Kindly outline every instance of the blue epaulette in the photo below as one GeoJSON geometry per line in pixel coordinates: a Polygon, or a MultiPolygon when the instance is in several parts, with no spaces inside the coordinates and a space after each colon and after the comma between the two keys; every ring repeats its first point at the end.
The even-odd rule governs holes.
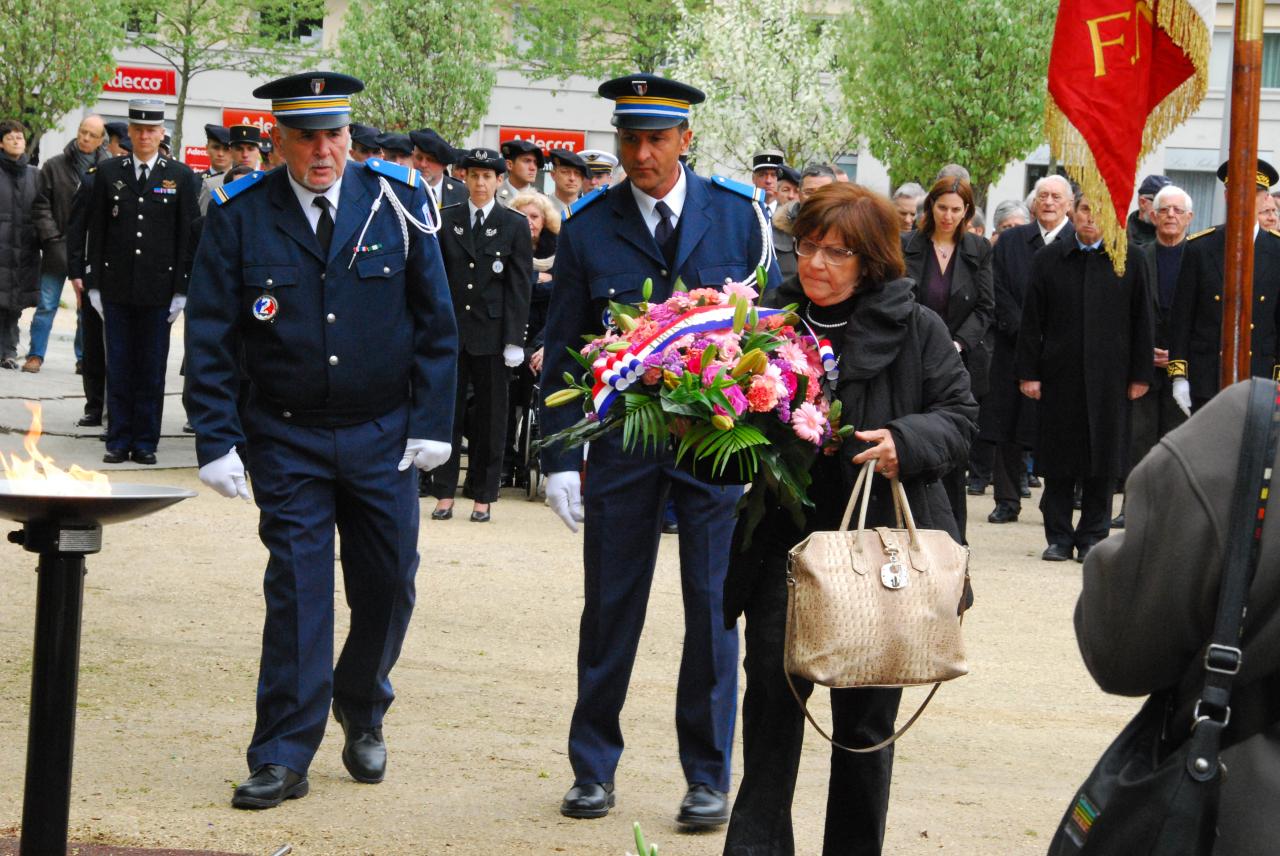
{"type": "Polygon", "coordinates": [[[756,203],[765,204],[764,190],[718,175],[714,175],[710,178],[714,185],[742,196],[756,203]]]}
{"type": "Polygon", "coordinates": [[[563,221],[569,219],[573,216],[598,199],[603,197],[608,190],[608,186],[601,186],[579,199],[567,208],[565,210],[562,216],[563,221]]]}
{"type": "Polygon", "coordinates": [[[421,175],[416,169],[393,163],[377,158],[368,158],[363,165],[376,173],[396,180],[412,188],[419,187],[422,183],[421,175]]]}
{"type": "Polygon", "coordinates": [[[215,205],[222,206],[238,195],[258,184],[267,172],[259,170],[245,175],[231,182],[216,188],[212,191],[212,198],[215,205]]]}

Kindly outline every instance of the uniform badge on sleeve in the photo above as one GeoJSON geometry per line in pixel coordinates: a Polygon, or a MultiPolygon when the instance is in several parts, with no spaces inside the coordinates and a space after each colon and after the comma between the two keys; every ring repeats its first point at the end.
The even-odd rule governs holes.
{"type": "Polygon", "coordinates": [[[278,301],[270,294],[263,294],[255,300],[252,310],[254,317],[258,320],[266,322],[274,322],[278,313],[278,301]]]}

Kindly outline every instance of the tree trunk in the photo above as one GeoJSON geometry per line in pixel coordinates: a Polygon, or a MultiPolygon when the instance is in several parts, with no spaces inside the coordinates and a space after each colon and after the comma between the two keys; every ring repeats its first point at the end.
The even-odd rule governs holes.
{"type": "Polygon", "coordinates": [[[182,161],[182,140],[183,126],[186,102],[190,79],[189,64],[184,63],[179,75],[180,82],[178,91],[175,123],[175,127],[172,137],[173,144],[170,155],[176,160],[182,161]]]}

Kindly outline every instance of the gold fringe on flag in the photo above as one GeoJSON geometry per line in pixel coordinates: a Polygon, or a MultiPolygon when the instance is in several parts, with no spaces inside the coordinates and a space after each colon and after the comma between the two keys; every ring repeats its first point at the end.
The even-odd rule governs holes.
{"type": "MultiPolygon", "coordinates": [[[[1191,60],[1195,70],[1193,74],[1154,108],[1146,120],[1138,162],[1149,156],[1170,133],[1196,112],[1207,91],[1211,34],[1208,23],[1187,0],[1156,0],[1155,22],[1191,60]]],[[[1087,143],[1050,96],[1046,99],[1045,130],[1054,157],[1061,162],[1069,175],[1094,203],[1093,210],[1104,244],[1118,276],[1124,274],[1127,252],[1126,222],[1117,222],[1113,201],[1087,143]]]]}

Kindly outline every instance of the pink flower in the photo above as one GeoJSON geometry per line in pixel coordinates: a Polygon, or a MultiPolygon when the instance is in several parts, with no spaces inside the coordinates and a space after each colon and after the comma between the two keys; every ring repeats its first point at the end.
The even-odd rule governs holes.
{"type": "Polygon", "coordinates": [[[731,332],[717,333],[706,333],[705,339],[715,345],[721,357],[727,360],[735,360],[741,353],[739,338],[731,332]]]}
{"type": "Polygon", "coordinates": [[[753,301],[758,298],[759,294],[754,288],[744,282],[727,282],[722,289],[723,293],[727,295],[738,295],[749,301],[753,301]]]}
{"type": "Polygon", "coordinates": [[[740,415],[748,409],[749,405],[748,399],[739,386],[735,385],[727,387],[723,390],[726,397],[733,406],[736,415],[740,415]]]}
{"type": "Polygon", "coordinates": [[[692,305],[717,305],[725,301],[725,297],[719,290],[711,288],[700,288],[689,291],[688,296],[692,305]]]}
{"type": "Polygon", "coordinates": [[[768,412],[774,409],[778,403],[777,383],[764,375],[756,375],[752,379],[747,396],[750,410],[754,412],[768,412]]]}
{"type": "Polygon", "coordinates": [[[646,385],[655,385],[659,383],[663,380],[663,375],[661,366],[653,366],[646,369],[642,376],[642,383],[646,385]]]}
{"type": "Polygon", "coordinates": [[[800,438],[816,445],[821,443],[826,425],[826,420],[816,406],[810,403],[805,403],[793,411],[791,422],[794,433],[800,438]]]}
{"type": "Polygon", "coordinates": [[[774,354],[775,358],[787,362],[794,371],[804,373],[809,367],[808,358],[803,348],[794,341],[787,341],[777,348],[774,354]]]}

